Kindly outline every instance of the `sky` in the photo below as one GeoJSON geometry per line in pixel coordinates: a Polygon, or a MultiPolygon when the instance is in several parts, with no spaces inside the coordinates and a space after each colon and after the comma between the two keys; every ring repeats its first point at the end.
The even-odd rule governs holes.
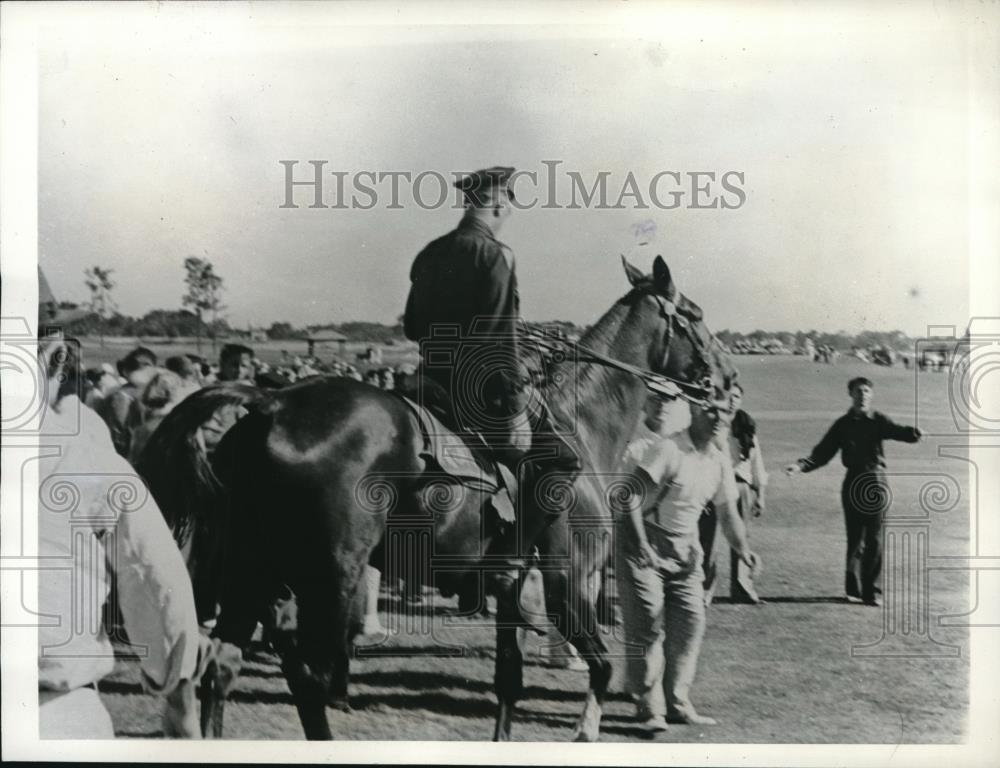
{"type": "Polygon", "coordinates": [[[558,23],[452,24],[418,22],[390,25],[325,6],[270,8],[250,19],[206,6],[117,15],[115,23],[51,25],[39,40],[39,255],[55,293],[64,300],[85,301],[83,270],[94,264],[114,268],[114,299],[126,315],[181,306],[185,256],[207,257],[224,280],[226,315],[233,326],[395,320],[404,306],[411,260],[426,243],[455,227],[461,211],[419,207],[404,183],[397,209],[388,209],[388,184],[374,209],[309,209],[310,195],[296,190],[297,209],[285,209],[284,160],[297,160],[296,178],[308,178],[308,160],[325,160],[327,172],[394,171],[451,173],[502,164],[544,175],[556,161],[561,195],[568,197],[568,170],[590,181],[606,170],[613,201],[630,172],[643,190],[658,172],[740,172],[746,201],[737,208],[695,209],[650,209],[580,210],[529,208],[512,215],[499,235],[515,252],[524,317],[590,324],[626,290],[621,254],[648,271],[655,255],[664,255],[681,290],[701,305],[711,328],[741,330],[894,330],[921,336],[929,324],[965,326],[969,316],[969,104],[979,97],[968,80],[970,49],[960,17],[929,5],[870,7],[842,3],[835,14],[821,6],[757,6],[754,14],[677,6],[639,20],[609,12],[563,12],[558,23]]]}

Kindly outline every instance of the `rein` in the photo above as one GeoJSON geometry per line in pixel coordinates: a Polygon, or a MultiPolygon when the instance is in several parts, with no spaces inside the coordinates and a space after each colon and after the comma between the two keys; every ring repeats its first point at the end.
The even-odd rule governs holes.
{"type": "MultiPolygon", "coordinates": [[[[671,398],[680,398],[696,405],[703,405],[710,402],[711,389],[707,386],[694,384],[632,365],[595,351],[578,343],[551,339],[543,331],[529,330],[521,332],[529,342],[540,348],[568,357],[568,350],[575,350],[577,360],[596,364],[622,371],[640,379],[649,391],[660,396],[671,398]]],[[[661,317],[667,321],[666,343],[663,362],[664,369],[668,360],[674,320],[678,320],[675,305],[671,302],[666,302],[654,295],[659,304],[661,317]]]]}

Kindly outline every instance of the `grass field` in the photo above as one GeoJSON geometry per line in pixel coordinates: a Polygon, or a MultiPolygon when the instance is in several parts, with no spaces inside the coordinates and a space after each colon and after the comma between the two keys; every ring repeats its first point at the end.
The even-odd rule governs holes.
{"type": "MultiPolygon", "coordinates": [[[[963,571],[930,571],[925,615],[917,603],[904,610],[902,591],[889,589],[882,609],[842,602],[844,529],[838,493],[843,473],[838,460],[813,474],[787,479],[780,470],[788,462],[808,452],[832,420],[847,408],[846,379],[862,373],[876,380],[875,406],[897,420],[937,434],[954,431],[947,403],[947,374],[922,374],[917,388],[913,373],[847,361],[832,367],[790,357],[737,357],[746,389],[745,408],[757,418],[770,482],[766,515],[751,524],[751,543],[765,563],[757,585],[767,604],[759,607],[726,603],[728,557],[720,557],[720,599],[712,606],[693,699],[699,710],[720,720],[716,727],[673,726],[654,740],[676,742],[781,743],[957,743],[967,731],[969,669],[967,629],[937,625],[940,617],[967,611],[968,577],[963,571]],[[922,657],[935,642],[959,648],[955,657],[922,657]],[[929,619],[930,636],[906,618],[929,619]]],[[[447,616],[442,602],[421,619],[423,631],[398,632],[382,648],[383,655],[354,660],[351,689],[353,713],[328,712],[337,739],[488,740],[492,733],[493,627],[487,619],[476,622],[447,616]],[[433,655],[443,643],[456,647],[460,655],[451,659],[433,655]]],[[[892,518],[927,513],[930,557],[969,553],[969,500],[966,464],[959,458],[938,458],[938,445],[965,441],[932,437],[917,445],[886,444],[893,495],[892,518]],[[961,490],[960,498],[928,495],[934,483],[961,490]]],[[[290,694],[273,657],[257,650],[251,656],[227,709],[227,737],[246,739],[302,739],[302,734],[290,694]]],[[[525,670],[526,695],[513,731],[516,740],[566,740],[582,706],[587,675],[529,664],[525,670]]],[[[136,662],[121,658],[114,675],[101,683],[102,694],[121,736],[153,736],[159,734],[159,701],[141,693],[136,662]]],[[[632,722],[632,706],[617,692],[605,707],[602,740],[642,742],[651,738],[632,722]]],[[[899,573],[899,560],[888,557],[887,576],[899,573]]],[[[383,612],[384,625],[401,628],[398,618],[383,612]]],[[[903,543],[902,526],[888,539],[903,543]]],[[[912,570],[902,587],[914,586],[912,570]]],[[[621,690],[617,670],[611,688],[621,690]]]]}

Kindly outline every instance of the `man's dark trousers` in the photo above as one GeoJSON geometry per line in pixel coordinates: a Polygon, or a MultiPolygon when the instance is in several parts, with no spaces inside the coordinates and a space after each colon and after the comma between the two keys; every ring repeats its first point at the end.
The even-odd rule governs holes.
{"type": "Polygon", "coordinates": [[[845,477],[841,492],[847,537],[845,591],[848,596],[870,601],[881,594],[883,531],[883,518],[890,502],[890,492],[884,470],[880,468],[848,472],[845,477]]]}

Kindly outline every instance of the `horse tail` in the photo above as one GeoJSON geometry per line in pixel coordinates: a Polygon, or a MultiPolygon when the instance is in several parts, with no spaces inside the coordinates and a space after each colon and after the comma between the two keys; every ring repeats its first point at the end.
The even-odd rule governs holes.
{"type": "Polygon", "coordinates": [[[244,404],[248,411],[233,428],[227,432],[216,448],[211,467],[215,480],[227,489],[230,495],[239,490],[237,480],[238,474],[254,476],[256,471],[261,468],[259,464],[266,441],[266,436],[272,425],[272,417],[277,407],[276,401],[272,398],[244,404]]]}
{"type": "Polygon", "coordinates": [[[219,508],[224,501],[225,485],[217,475],[200,430],[224,408],[243,408],[252,411],[267,407],[269,396],[254,387],[242,385],[220,385],[203,389],[187,397],[166,416],[149,439],[136,463],[136,470],[146,483],[182,551],[188,546],[195,531],[204,522],[220,519],[219,508]]]}

